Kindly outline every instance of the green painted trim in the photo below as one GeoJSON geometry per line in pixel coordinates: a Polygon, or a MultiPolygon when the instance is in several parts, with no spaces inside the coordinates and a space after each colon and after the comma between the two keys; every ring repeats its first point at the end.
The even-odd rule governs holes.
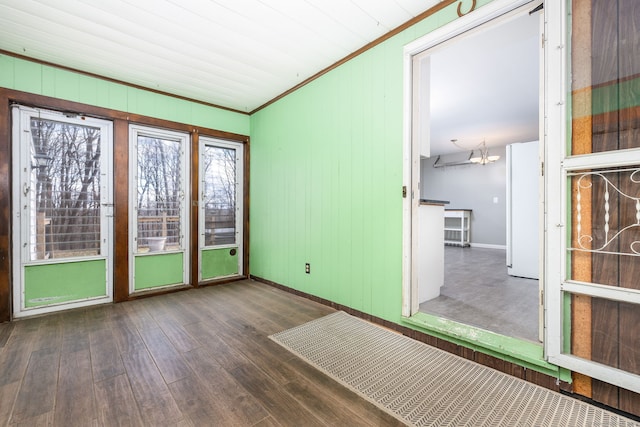
{"type": "Polygon", "coordinates": [[[205,280],[239,274],[239,265],[237,247],[229,247],[225,248],[221,248],[202,250],[201,253],[201,270],[202,280],[205,280]],[[232,249],[236,249],[236,253],[233,255],[229,254],[232,249]]]}
{"type": "Polygon", "coordinates": [[[402,319],[405,323],[423,330],[436,337],[495,357],[556,378],[566,382],[571,382],[570,372],[561,370],[558,366],[549,363],[544,360],[543,345],[519,339],[502,335],[425,313],[418,313],[411,317],[402,319]]]}
{"type": "Polygon", "coordinates": [[[572,328],[571,315],[572,311],[571,298],[571,293],[562,293],[562,299],[563,297],[562,306],[562,317],[563,321],[562,326],[562,343],[563,353],[570,354],[571,352],[571,334],[572,328]]]}
{"type": "Polygon", "coordinates": [[[25,308],[38,307],[107,296],[107,289],[106,260],[99,259],[64,263],[29,265],[24,267],[24,288],[25,308]]]}
{"type": "Polygon", "coordinates": [[[140,255],[135,257],[134,266],[134,276],[135,290],[139,290],[157,287],[180,284],[184,284],[183,274],[184,270],[183,259],[183,253],[168,253],[170,254],[146,255],[140,255]]]}

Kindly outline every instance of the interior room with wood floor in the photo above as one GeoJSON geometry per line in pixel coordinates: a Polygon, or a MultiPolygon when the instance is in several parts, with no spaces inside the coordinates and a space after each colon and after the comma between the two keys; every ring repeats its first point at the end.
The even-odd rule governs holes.
{"type": "MultiPolygon", "coordinates": [[[[251,280],[237,282],[115,304],[78,309],[0,325],[0,373],[1,389],[0,418],[7,425],[72,425],[191,426],[214,425],[263,426],[373,426],[438,425],[455,420],[457,425],[492,425],[498,418],[510,423],[527,417],[498,409],[490,411],[477,403],[470,412],[464,405],[452,405],[440,409],[434,403],[420,402],[426,409],[434,405],[437,410],[422,423],[412,423],[391,413],[270,339],[271,335],[335,313],[333,308],[251,280]]],[[[521,409],[526,403],[538,409],[532,412],[538,420],[550,419],[554,425],[564,418],[572,425],[590,412],[592,422],[602,416],[620,425],[636,424],[565,396],[583,407],[568,404],[566,414],[547,401],[547,411],[541,411],[536,399],[525,399],[515,390],[513,395],[503,395],[495,403],[505,407],[505,399],[521,409]]],[[[431,379],[425,388],[432,389],[436,386],[431,379]]],[[[450,388],[451,377],[442,383],[450,388]]],[[[544,389],[527,383],[541,393],[544,389]]],[[[507,377],[490,368],[483,369],[507,377]]],[[[540,395],[540,403],[547,399],[540,395]]]]}
{"type": "Polygon", "coordinates": [[[640,34],[640,3],[636,0],[436,0],[264,1],[0,0],[0,425],[15,426],[343,426],[640,425],[640,34]]]}
{"type": "Polygon", "coordinates": [[[404,425],[397,420],[315,369],[267,338],[271,334],[328,314],[334,309],[250,280],[117,304],[75,310],[1,325],[1,383],[0,418],[6,425],[155,425],[197,426],[208,425],[244,425],[248,426],[287,425],[404,425]]]}

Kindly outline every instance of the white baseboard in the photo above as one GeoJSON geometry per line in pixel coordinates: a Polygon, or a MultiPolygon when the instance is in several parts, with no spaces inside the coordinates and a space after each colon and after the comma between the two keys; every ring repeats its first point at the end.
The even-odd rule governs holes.
{"type": "Polygon", "coordinates": [[[493,249],[497,249],[506,250],[506,245],[485,244],[481,243],[470,243],[471,248],[472,247],[479,248],[493,249]]]}

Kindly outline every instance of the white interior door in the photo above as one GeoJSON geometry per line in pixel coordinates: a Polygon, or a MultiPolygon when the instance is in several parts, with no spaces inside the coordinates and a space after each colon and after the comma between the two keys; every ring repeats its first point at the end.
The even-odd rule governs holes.
{"type": "Polygon", "coordinates": [[[112,202],[112,123],[104,120],[21,106],[13,106],[13,112],[13,316],[20,317],[86,305],[112,301],[113,206],[112,202]]]}

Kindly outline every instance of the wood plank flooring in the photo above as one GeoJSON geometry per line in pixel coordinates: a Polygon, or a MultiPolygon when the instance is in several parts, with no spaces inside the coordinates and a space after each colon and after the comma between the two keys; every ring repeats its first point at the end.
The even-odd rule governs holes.
{"type": "Polygon", "coordinates": [[[310,426],[395,426],[403,424],[269,340],[268,335],[334,312],[330,308],[249,280],[235,283],[198,289],[123,303],[71,311],[0,325],[0,424],[34,426],[310,426]]]}

